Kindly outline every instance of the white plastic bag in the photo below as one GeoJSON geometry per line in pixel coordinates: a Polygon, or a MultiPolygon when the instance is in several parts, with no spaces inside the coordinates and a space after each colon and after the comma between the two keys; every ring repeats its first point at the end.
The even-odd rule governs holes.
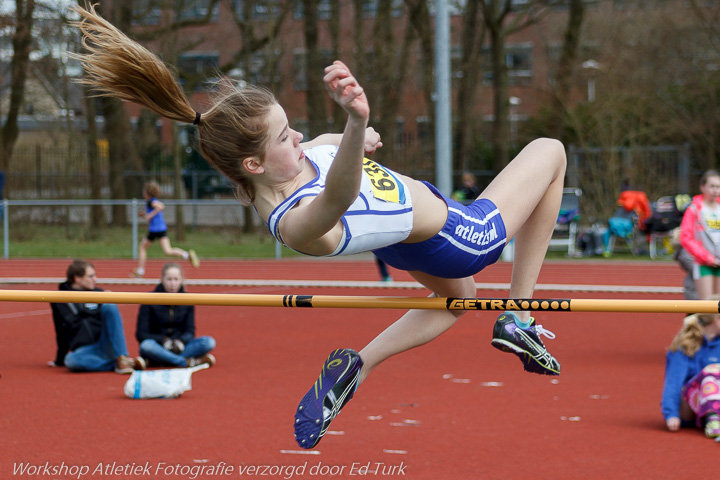
{"type": "Polygon", "coordinates": [[[191,381],[191,376],[194,372],[202,369],[209,368],[209,364],[203,364],[189,368],[182,368],[164,369],[141,371],[137,370],[133,372],[125,384],[124,389],[125,395],[133,399],[156,398],[174,398],[179,396],[184,392],[192,388],[191,381]]]}

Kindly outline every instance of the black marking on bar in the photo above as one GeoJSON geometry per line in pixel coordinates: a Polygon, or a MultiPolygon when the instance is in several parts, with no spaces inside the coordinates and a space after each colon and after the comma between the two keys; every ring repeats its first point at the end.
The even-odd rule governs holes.
{"type": "Polygon", "coordinates": [[[296,296],[295,305],[293,306],[302,307],[313,307],[312,302],[313,295],[298,295],[296,296]]]}
{"type": "Polygon", "coordinates": [[[524,299],[503,299],[481,298],[448,298],[446,302],[446,308],[449,310],[481,310],[504,311],[571,311],[571,299],[558,299],[546,300],[524,299]]]}
{"type": "Polygon", "coordinates": [[[313,295],[284,295],[282,302],[284,307],[313,307],[312,302],[313,295]]]}

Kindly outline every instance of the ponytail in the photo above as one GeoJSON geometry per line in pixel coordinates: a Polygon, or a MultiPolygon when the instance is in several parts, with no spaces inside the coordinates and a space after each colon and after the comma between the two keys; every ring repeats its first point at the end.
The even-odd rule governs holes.
{"type": "Polygon", "coordinates": [[[77,6],[69,7],[81,16],[81,20],[72,22],[83,34],[82,42],[88,53],[71,55],[84,66],[86,76],[78,81],[89,86],[96,91],[99,96],[108,96],[140,104],[161,116],[185,123],[193,123],[196,117],[196,113],[168,68],[157,56],[127,36],[96,13],[94,5],[89,5],[89,11],[77,6]]]}
{"type": "Polygon", "coordinates": [[[264,161],[268,138],[268,125],[267,118],[271,108],[277,101],[270,91],[261,87],[251,86],[240,88],[227,79],[221,79],[211,108],[202,115],[195,111],[168,67],[154,54],[130,38],[96,13],[94,6],[89,6],[87,10],[77,6],[70,7],[81,16],[81,20],[72,22],[82,33],[86,53],[70,55],[80,61],[87,75],[78,81],[92,88],[98,96],[108,96],[139,104],[166,118],[198,126],[198,147],[204,158],[236,186],[238,199],[245,204],[254,202],[255,192],[254,185],[242,165],[243,158],[254,157],[260,162],[264,161]]]}

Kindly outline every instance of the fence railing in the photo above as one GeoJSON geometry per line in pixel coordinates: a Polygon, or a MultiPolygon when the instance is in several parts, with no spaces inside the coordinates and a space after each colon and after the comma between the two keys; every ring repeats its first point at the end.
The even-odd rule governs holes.
{"type": "MultiPolygon", "coordinates": [[[[133,259],[137,259],[139,246],[138,237],[139,227],[138,210],[144,206],[144,201],[139,199],[123,200],[63,200],[59,199],[45,200],[9,200],[5,199],[0,202],[3,231],[3,258],[10,258],[10,219],[17,208],[43,208],[49,211],[61,207],[87,207],[85,212],[76,213],[66,221],[75,222],[88,222],[90,216],[89,207],[98,206],[107,207],[124,206],[126,211],[126,220],[130,223],[132,232],[131,248],[133,259]]],[[[173,208],[183,208],[183,217],[190,219],[186,224],[193,227],[204,226],[222,226],[230,224],[238,225],[246,221],[244,211],[239,202],[232,199],[198,200],[185,200],[163,199],[163,204],[167,207],[165,211],[167,224],[171,225],[175,223],[175,212],[173,208]],[[218,207],[229,207],[222,211],[218,213],[218,207]]],[[[281,258],[281,244],[275,241],[275,258],[281,258]]],[[[256,213],[252,218],[246,219],[257,225],[261,222],[256,213]]],[[[48,214],[42,216],[48,219],[48,214]]]]}

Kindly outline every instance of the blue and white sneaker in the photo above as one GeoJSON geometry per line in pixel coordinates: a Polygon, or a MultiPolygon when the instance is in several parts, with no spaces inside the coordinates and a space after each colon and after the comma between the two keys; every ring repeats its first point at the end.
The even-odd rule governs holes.
{"type": "Polygon", "coordinates": [[[527,329],[523,329],[516,325],[515,321],[517,317],[512,312],[505,312],[498,317],[493,330],[492,346],[502,351],[512,353],[519,357],[526,371],[539,374],[560,375],[560,364],[546,349],[540,338],[540,334],[554,340],[555,335],[541,326],[535,324],[534,318],[531,317],[532,325],[527,329]]]}
{"type": "Polygon", "coordinates": [[[313,448],[325,434],[332,420],[337,416],[348,401],[352,398],[357,386],[363,362],[358,353],[350,349],[337,349],[329,355],[323,366],[319,377],[300,402],[295,415],[295,438],[300,447],[308,449],[313,448]]]}

